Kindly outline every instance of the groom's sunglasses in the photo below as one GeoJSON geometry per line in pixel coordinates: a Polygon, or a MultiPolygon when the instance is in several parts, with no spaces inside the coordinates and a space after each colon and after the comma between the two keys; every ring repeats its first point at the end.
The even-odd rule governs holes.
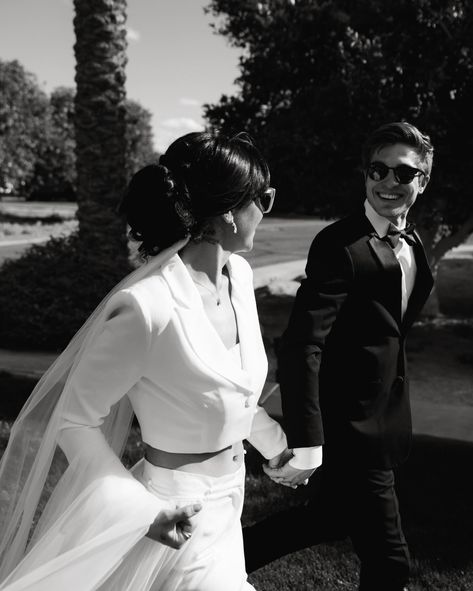
{"type": "Polygon", "coordinates": [[[276,192],[275,188],[270,187],[253,199],[263,214],[266,214],[270,212],[273,206],[274,201],[276,192]]]}
{"type": "Polygon", "coordinates": [[[389,170],[393,171],[396,181],[400,184],[408,184],[412,182],[414,178],[421,176],[425,176],[425,173],[419,169],[404,164],[393,167],[389,167],[382,162],[374,161],[368,166],[367,173],[370,179],[374,181],[381,181],[387,177],[389,170]]]}

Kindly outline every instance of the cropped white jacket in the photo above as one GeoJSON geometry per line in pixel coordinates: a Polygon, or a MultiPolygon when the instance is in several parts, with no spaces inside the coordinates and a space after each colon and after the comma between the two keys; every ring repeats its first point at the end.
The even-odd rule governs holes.
{"type": "Polygon", "coordinates": [[[156,448],[171,452],[194,453],[217,451],[245,438],[268,459],[285,449],[286,439],[278,423],[270,418],[258,402],[267,374],[267,362],[260,331],[254,294],[251,268],[242,256],[232,255],[227,265],[232,288],[231,297],[236,316],[241,355],[241,366],[224,345],[205,312],[200,295],[180,257],[176,253],[157,273],[114,295],[108,303],[102,332],[86,351],[69,385],[68,405],[64,412],[64,427],[98,427],[112,406],[124,396],[128,396],[140,424],[143,441],[156,448]]]}

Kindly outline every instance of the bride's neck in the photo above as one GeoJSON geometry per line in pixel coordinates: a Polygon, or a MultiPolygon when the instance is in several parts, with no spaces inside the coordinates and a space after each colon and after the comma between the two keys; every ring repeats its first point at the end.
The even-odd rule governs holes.
{"type": "Polygon", "coordinates": [[[193,242],[188,243],[183,249],[180,254],[182,261],[193,271],[199,273],[205,273],[210,281],[215,285],[219,285],[221,280],[222,271],[226,264],[231,253],[224,250],[219,243],[214,243],[202,241],[197,243],[193,242]]]}

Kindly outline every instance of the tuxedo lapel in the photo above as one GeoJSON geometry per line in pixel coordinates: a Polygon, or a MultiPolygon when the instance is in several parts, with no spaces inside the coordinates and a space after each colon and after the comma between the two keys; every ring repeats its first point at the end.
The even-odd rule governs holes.
{"type": "Polygon", "coordinates": [[[382,240],[373,233],[368,241],[371,252],[382,270],[382,282],[378,289],[378,293],[371,294],[382,302],[395,320],[399,327],[401,324],[401,290],[402,274],[400,265],[390,245],[386,242],[382,240]]]}
{"type": "Polygon", "coordinates": [[[409,300],[407,309],[403,319],[403,330],[408,330],[423,307],[430,293],[434,283],[433,278],[425,253],[422,243],[416,231],[414,234],[416,242],[413,247],[417,270],[414,287],[409,300]]]}

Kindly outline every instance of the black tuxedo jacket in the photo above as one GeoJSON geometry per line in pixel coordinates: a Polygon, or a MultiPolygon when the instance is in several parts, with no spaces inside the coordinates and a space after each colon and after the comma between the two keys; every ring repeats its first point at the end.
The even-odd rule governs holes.
{"type": "Polygon", "coordinates": [[[414,249],[417,271],[414,286],[405,315],[401,320],[401,268],[392,248],[378,237],[363,211],[328,226],[317,235],[311,246],[306,267],[306,276],[298,291],[288,326],[281,340],[278,368],[285,425],[290,447],[304,447],[324,444],[324,463],[334,457],[370,467],[390,468],[402,462],[408,455],[412,434],[405,352],[406,333],[424,304],[433,286],[433,280],[420,239],[417,235],[414,249]]]}

